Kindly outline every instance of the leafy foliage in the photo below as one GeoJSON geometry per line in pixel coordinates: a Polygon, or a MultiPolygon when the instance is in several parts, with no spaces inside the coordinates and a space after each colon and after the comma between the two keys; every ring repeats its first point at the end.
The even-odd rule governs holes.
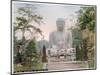
{"type": "Polygon", "coordinates": [[[87,29],[94,32],[95,31],[96,17],[96,11],[95,13],[96,9],[95,7],[82,7],[80,11],[79,12],[79,21],[80,29],[82,30],[87,29]]]}
{"type": "Polygon", "coordinates": [[[30,41],[30,42],[26,48],[26,56],[30,56],[34,55],[34,52],[36,55],[37,51],[36,53],[36,48],[35,41],[34,40],[30,41]]]}
{"type": "Polygon", "coordinates": [[[82,56],[86,58],[87,57],[89,63],[89,67],[92,68],[94,68],[95,67],[94,62],[95,64],[94,60],[95,61],[94,57],[95,59],[95,43],[96,45],[95,40],[96,42],[95,38],[96,40],[95,36],[96,32],[95,34],[96,30],[96,7],[95,6],[92,6],[88,7],[82,7],[79,12],[79,18],[78,18],[80,30],[82,35],[82,42],[83,40],[82,44],[82,48],[84,52],[84,55],[86,56],[82,56]]]}
{"type": "Polygon", "coordinates": [[[36,47],[35,40],[31,40],[33,41],[30,41],[26,48],[24,55],[25,63],[25,64],[31,68],[33,67],[38,63],[39,65],[39,62],[40,58],[38,53],[37,52],[36,47]]]}
{"type": "Polygon", "coordinates": [[[44,22],[41,20],[43,19],[36,11],[35,13],[35,8],[33,11],[32,7],[26,6],[27,7],[22,7],[18,8],[17,13],[18,16],[16,18],[16,22],[13,24],[15,24],[14,27],[14,31],[21,30],[23,34],[22,33],[23,37],[22,39],[26,37],[24,35],[25,31],[29,31],[32,35],[32,32],[35,31],[41,34],[42,36],[42,31],[34,25],[29,24],[34,21],[35,22],[39,25],[44,22]],[[31,29],[30,30],[30,28],[31,28],[31,29]],[[32,30],[33,28],[33,31],[32,30]]]}
{"type": "MultiPolygon", "coordinates": [[[[21,65],[21,69],[18,65],[17,67],[18,64],[15,63],[16,67],[15,65],[16,69],[14,70],[24,70],[25,66],[27,68],[25,69],[26,71],[28,67],[29,70],[32,70],[35,65],[38,64],[39,59],[39,55],[37,54],[35,42],[34,38],[36,37],[35,33],[36,34],[40,33],[38,34],[42,35],[42,31],[34,25],[35,24],[39,25],[44,22],[41,20],[43,19],[35,10],[37,9],[33,6],[26,5],[25,7],[19,7],[17,10],[16,16],[14,24],[14,38],[16,38],[15,35],[18,30],[21,30],[22,34],[22,39],[20,41],[23,43],[21,44],[22,50],[22,56],[21,54],[19,58],[18,54],[17,57],[14,58],[20,59],[21,56],[23,60],[22,59],[22,63],[20,63],[21,65]],[[28,31],[30,33],[31,33],[32,38],[30,40],[26,40],[25,36],[25,32],[28,31]],[[36,23],[32,24],[34,22],[36,23]]],[[[14,39],[14,46],[15,44],[14,48],[16,51],[16,46],[20,44],[17,44],[18,40],[16,39],[14,39]]],[[[36,66],[35,68],[37,68],[36,66]]]]}

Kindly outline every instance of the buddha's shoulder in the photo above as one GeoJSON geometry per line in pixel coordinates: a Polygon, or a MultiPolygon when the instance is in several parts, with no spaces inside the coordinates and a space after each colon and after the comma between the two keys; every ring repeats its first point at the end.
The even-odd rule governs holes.
{"type": "Polygon", "coordinates": [[[54,31],[49,34],[51,35],[56,35],[57,33],[57,31],[54,31]]]}

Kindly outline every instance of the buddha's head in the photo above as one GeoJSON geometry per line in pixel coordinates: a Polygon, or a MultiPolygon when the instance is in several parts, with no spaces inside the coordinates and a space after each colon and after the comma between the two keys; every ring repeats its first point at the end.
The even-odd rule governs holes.
{"type": "Polygon", "coordinates": [[[58,18],[56,22],[58,32],[59,31],[63,31],[65,26],[65,20],[62,18],[58,18]]]}

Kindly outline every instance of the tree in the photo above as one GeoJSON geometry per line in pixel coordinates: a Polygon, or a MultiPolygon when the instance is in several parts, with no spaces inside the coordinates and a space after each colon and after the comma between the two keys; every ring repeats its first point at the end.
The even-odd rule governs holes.
{"type": "Polygon", "coordinates": [[[36,63],[37,65],[39,58],[39,56],[36,50],[36,47],[35,40],[32,40],[32,42],[31,40],[26,48],[25,53],[25,59],[28,66],[29,64],[29,67],[34,67],[32,66],[36,63]]]}
{"type": "MultiPolygon", "coordinates": [[[[37,57],[38,57],[37,53],[36,52],[35,44],[35,40],[34,40],[36,36],[35,34],[41,34],[39,35],[43,36],[42,33],[42,31],[34,25],[35,24],[39,25],[44,22],[41,20],[43,19],[35,10],[37,9],[33,6],[26,5],[25,7],[19,7],[16,12],[15,14],[16,14],[14,25],[14,37],[15,39],[15,35],[18,30],[21,30],[22,34],[22,39],[20,40],[21,42],[21,46],[23,50],[21,54],[24,56],[19,56],[22,57],[23,61],[22,59],[22,65],[28,66],[28,64],[26,65],[24,65],[28,62],[24,62],[27,60],[27,58],[30,63],[31,64],[32,64],[33,61],[32,60],[33,58],[38,59],[37,57]],[[33,37],[29,40],[26,40],[25,36],[25,32],[28,31],[30,34],[31,32],[31,37],[33,37]],[[36,23],[32,24],[34,21],[36,23]]],[[[14,49],[16,49],[16,46],[20,44],[19,43],[17,44],[16,44],[18,40],[14,39],[14,43],[15,43],[14,49]]],[[[32,65],[29,66],[33,67],[32,66],[32,65]]],[[[18,57],[14,57],[17,58],[18,58],[18,57]]],[[[35,60],[34,61],[35,63],[35,60]]]]}
{"type": "Polygon", "coordinates": [[[89,67],[95,68],[93,67],[95,67],[94,64],[95,58],[94,60],[95,54],[94,56],[95,52],[95,39],[96,25],[96,7],[94,6],[91,6],[87,7],[82,7],[79,12],[79,16],[78,20],[80,29],[82,36],[83,43],[82,43],[84,51],[84,58],[87,59],[88,59],[89,63],[89,67]]]}
{"type": "Polygon", "coordinates": [[[72,31],[73,44],[73,48],[76,48],[76,60],[82,60],[82,55],[83,57],[82,51],[83,53],[82,46],[82,39],[81,30],[80,32],[79,28],[73,28],[72,31]]]}
{"type": "Polygon", "coordinates": [[[79,12],[79,25],[81,30],[87,29],[93,32],[95,31],[96,17],[96,8],[91,6],[92,7],[82,7],[79,12]]]}
{"type": "MultiPolygon", "coordinates": [[[[42,35],[42,31],[38,28],[30,23],[33,22],[33,21],[39,25],[44,22],[41,20],[43,19],[36,11],[35,13],[36,8],[33,6],[30,7],[29,5],[26,5],[26,7],[22,7],[18,8],[16,15],[17,15],[16,20],[15,18],[16,21],[14,23],[14,36],[15,34],[18,30],[21,30],[22,34],[22,41],[24,46],[23,50],[25,47],[25,42],[26,44],[25,37],[25,32],[28,31],[29,31],[29,34],[30,32],[33,38],[35,37],[35,33],[40,33],[38,34],[42,35]],[[34,34],[32,33],[35,32],[34,34]],[[33,7],[33,8],[32,9],[32,7],[33,7]]],[[[29,40],[29,42],[30,42],[30,41],[29,40]]]]}

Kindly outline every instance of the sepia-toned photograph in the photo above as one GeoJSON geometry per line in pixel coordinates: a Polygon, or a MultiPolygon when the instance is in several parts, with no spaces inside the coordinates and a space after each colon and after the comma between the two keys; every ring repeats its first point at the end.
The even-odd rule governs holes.
{"type": "Polygon", "coordinates": [[[96,6],[94,5],[87,5],[71,4],[42,2],[28,1],[12,1],[12,8],[11,12],[12,22],[11,29],[12,27],[12,48],[11,52],[12,52],[11,56],[12,60],[11,66],[12,70],[12,74],[29,73],[49,72],[62,71],[66,71],[83,70],[96,69],[96,6]]]}

